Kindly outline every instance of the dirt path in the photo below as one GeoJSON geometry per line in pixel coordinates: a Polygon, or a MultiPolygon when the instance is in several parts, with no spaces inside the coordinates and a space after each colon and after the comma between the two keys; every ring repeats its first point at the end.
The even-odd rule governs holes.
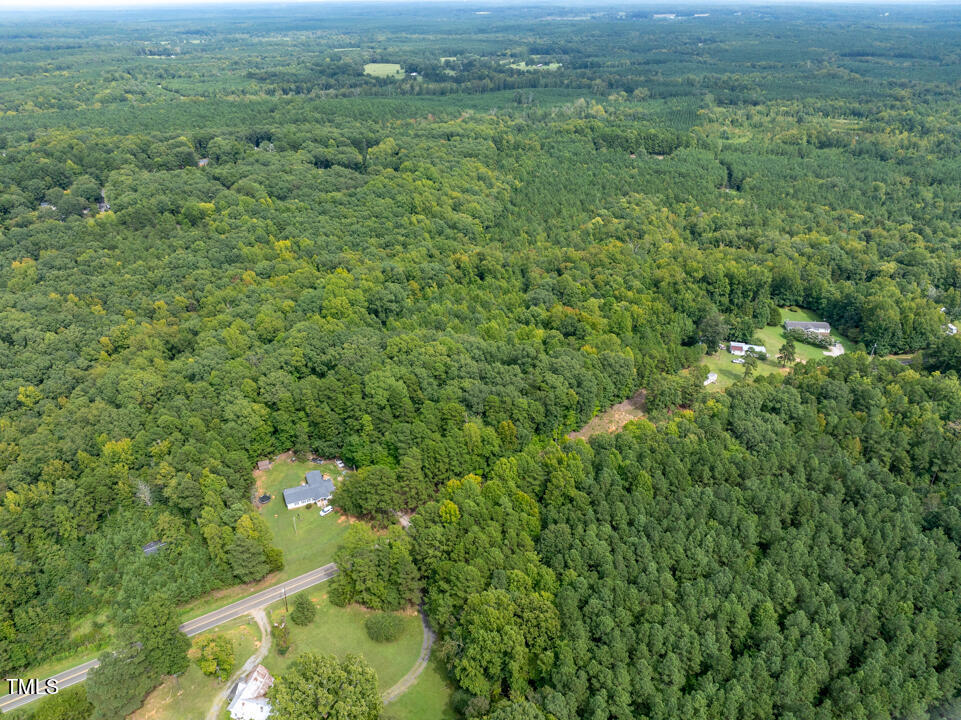
{"type": "Polygon", "coordinates": [[[241,668],[234,673],[216,698],[210,710],[207,714],[206,720],[217,720],[223,706],[237,682],[255,668],[266,655],[270,648],[271,642],[270,628],[266,614],[262,608],[257,608],[250,613],[260,628],[262,635],[262,640],[259,647],[255,652],[244,664],[241,668]]]}
{"type": "Polygon", "coordinates": [[[406,675],[392,687],[381,694],[384,705],[392,702],[405,693],[414,683],[426,667],[430,657],[433,643],[437,637],[429,626],[426,617],[422,611],[421,618],[424,635],[420,654],[416,663],[406,675]]]}

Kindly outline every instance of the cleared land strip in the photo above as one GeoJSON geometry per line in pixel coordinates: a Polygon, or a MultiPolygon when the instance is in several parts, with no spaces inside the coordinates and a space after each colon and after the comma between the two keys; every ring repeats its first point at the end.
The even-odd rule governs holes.
{"type": "MultiPolygon", "coordinates": [[[[276,601],[325,581],[337,574],[336,564],[330,563],[285,582],[262,591],[182,624],[180,628],[186,635],[191,636],[202,633],[228,621],[264,607],[276,601]]],[[[99,664],[99,660],[92,660],[52,676],[57,682],[58,690],[84,681],[89,671],[99,664]]],[[[11,694],[0,699],[0,712],[6,712],[18,708],[42,697],[47,697],[44,693],[35,694],[11,694]]],[[[38,686],[42,688],[45,684],[41,681],[38,686]]]]}

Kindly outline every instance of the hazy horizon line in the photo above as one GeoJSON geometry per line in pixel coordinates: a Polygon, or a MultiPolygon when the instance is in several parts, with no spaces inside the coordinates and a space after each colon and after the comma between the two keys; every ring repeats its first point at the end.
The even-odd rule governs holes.
{"type": "Polygon", "coordinates": [[[30,2],[8,3],[0,0],[0,14],[58,11],[147,10],[153,9],[240,6],[273,8],[291,5],[353,5],[360,4],[405,5],[442,4],[481,7],[511,7],[526,6],[585,7],[595,6],[599,8],[632,7],[650,8],[666,12],[683,8],[708,7],[735,8],[749,6],[857,6],[861,7],[880,6],[887,8],[902,6],[909,9],[926,6],[961,7],[961,0],[923,0],[919,2],[906,2],[902,0],[736,0],[669,0],[665,3],[654,0],[623,0],[619,1],[595,0],[525,0],[521,1],[501,0],[34,0],[30,2]]]}

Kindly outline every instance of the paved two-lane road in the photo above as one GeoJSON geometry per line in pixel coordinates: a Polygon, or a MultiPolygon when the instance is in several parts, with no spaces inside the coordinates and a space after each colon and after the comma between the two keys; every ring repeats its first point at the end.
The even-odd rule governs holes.
{"type": "MultiPolygon", "coordinates": [[[[225,622],[266,606],[280,599],[330,579],[337,573],[336,565],[331,563],[238,601],[218,610],[206,614],[182,624],[180,628],[186,635],[191,636],[205,632],[225,622]]],[[[96,660],[92,660],[53,676],[57,681],[58,690],[65,688],[85,680],[89,671],[100,663],[96,660]]],[[[40,694],[14,694],[0,698],[0,712],[5,712],[20,707],[46,695],[40,694]]],[[[43,688],[43,680],[38,685],[43,688]]],[[[4,678],[0,678],[1,682],[6,682],[4,678]]]]}

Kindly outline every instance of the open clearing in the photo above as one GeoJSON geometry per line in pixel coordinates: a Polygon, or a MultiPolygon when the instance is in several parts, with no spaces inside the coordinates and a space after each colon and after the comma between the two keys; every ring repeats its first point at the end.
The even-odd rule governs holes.
{"type": "Polygon", "coordinates": [[[272,498],[260,511],[273,534],[274,544],[284,551],[285,567],[277,579],[294,577],[332,561],[333,555],[349,524],[336,511],[321,518],[318,507],[303,507],[288,511],[283,500],[283,489],[302,484],[306,473],[311,470],[318,470],[331,476],[337,486],[342,475],[334,463],[323,464],[290,462],[280,458],[271,468],[262,474],[258,473],[258,489],[270,494],[272,498]]]}
{"type": "Polygon", "coordinates": [[[611,434],[619,431],[629,422],[644,417],[645,413],[645,404],[646,392],[642,389],[626,400],[611,407],[594,417],[580,430],[569,433],[567,437],[571,439],[588,439],[593,435],[606,433],[611,434]]]}
{"type": "Polygon", "coordinates": [[[541,64],[529,65],[524,61],[514,63],[508,65],[512,68],[528,71],[551,70],[555,70],[560,69],[561,63],[554,62],[541,64]]]}
{"type": "MultiPolygon", "coordinates": [[[[317,608],[316,620],[306,626],[288,625],[290,632],[290,649],[285,656],[278,655],[275,646],[262,663],[275,676],[280,673],[301,653],[307,651],[332,654],[342,658],[349,652],[363,656],[377,674],[379,691],[383,691],[393,686],[414,666],[420,654],[423,636],[420,618],[416,613],[403,613],[403,630],[399,639],[390,643],[377,643],[370,639],[364,626],[364,621],[372,612],[357,606],[339,608],[329,603],[325,589],[313,588],[306,592],[317,608]]],[[[268,617],[272,623],[278,622],[285,609],[282,601],[267,608],[268,617]]]]}
{"type": "Polygon", "coordinates": [[[392,63],[367,63],[364,67],[364,74],[374,77],[389,77],[400,76],[404,75],[402,67],[398,64],[392,63]]]}
{"type": "MultiPolygon", "coordinates": [[[[755,375],[764,375],[776,373],[784,374],[789,370],[779,366],[777,359],[778,352],[785,341],[783,322],[787,320],[800,321],[821,321],[820,317],[813,312],[797,308],[781,308],[782,323],[777,326],[767,326],[756,331],[753,338],[767,348],[768,360],[759,361],[755,375]]],[[[710,371],[718,374],[718,381],[706,387],[710,390],[725,390],[744,376],[744,365],[732,363],[736,356],[725,350],[718,350],[712,355],[706,355],[702,362],[710,371]]],[[[825,358],[824,349],[796,342],[796,354],[799,361],[803,362],[825,358]]],[[[853,351],[855,345],[832,330],[832,337],[843,345],[845,352],[853,351]]]]}

